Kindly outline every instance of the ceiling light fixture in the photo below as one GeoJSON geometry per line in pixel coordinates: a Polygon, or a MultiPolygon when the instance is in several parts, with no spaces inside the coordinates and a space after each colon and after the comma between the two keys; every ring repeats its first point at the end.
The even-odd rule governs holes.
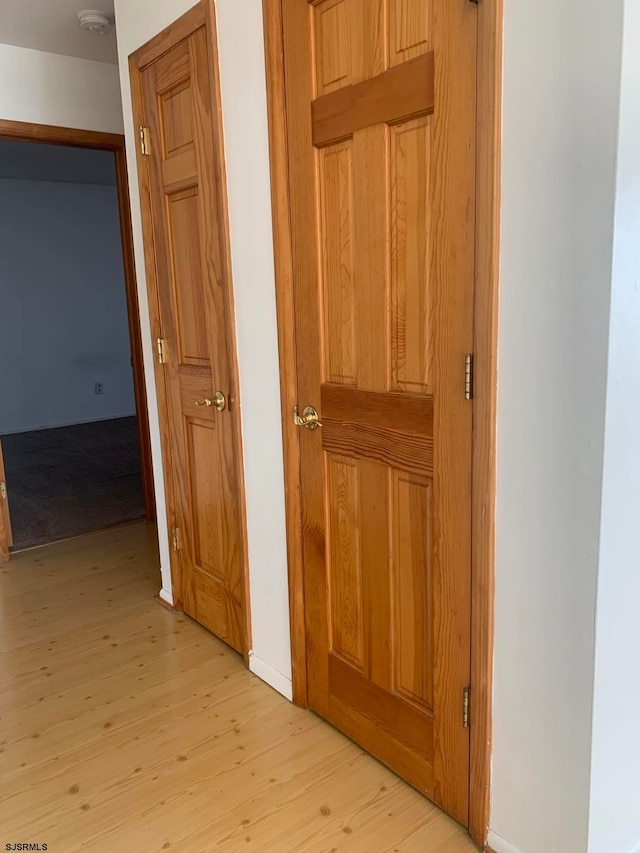
{"type": "Polygon", "coordinates": [[[83,29],[98,35],[103,35],[107,33],[111,30],[113,23],[112,19],[104,12],[97,10],[83,10],[78,13],[78,18],[80,25],[83,29]]]}

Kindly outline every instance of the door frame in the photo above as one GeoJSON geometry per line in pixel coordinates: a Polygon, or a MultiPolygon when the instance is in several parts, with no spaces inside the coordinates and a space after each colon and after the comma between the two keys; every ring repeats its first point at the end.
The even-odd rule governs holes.
{"type": "MultiPolygon", "coordinates": [[[[469,834],[481,847],[486,843],[489,821],[489,797],[491,746],[491,708],[493,651],[495,482],[499,233],[500,192],[503,0],[484,0],[478,6],[478,47],[476,215],[476,267],[474,298],[474,375],[472,489],[472,583],[469,834]]],[[[307,648],[305,618],[302,514],[299,431],[291,428],[290,414],[297,401],[297,358],[294,317],[294,289],[288,161],[282,0],[263,0],[276,295],[279,349],[287,527],[293,694],[295,704],[308,708],[307,648]]]]}
{"type": "MultiPolygon", "coordinates": [[[[224,233],[222,244],[223,285],[229,326],[231,384],[230,395],[236,402],[237,413],[241,411],[238,367],[234,293],[232,275],[224,138],[222,122],[217,30],[214,0],[202,0],[132,53],[128,58],[134,127],[142,126],[144,122],[144,105],[142,83],[143,69],[159,58],[201,27],[205,27],[208,34],[209,73],[212,84],[212,116],[215,145],[214,162],[217,196],[224,233]]],[[[136,144],[136,156],[143,236],[146,278],[150,319],[153,339],[159,338],[161,329],[158,284],[156,270],[151,198],[149,162],[136,144]]],[[[244,591],[243,657],[248,668],[252,642],[245,487],[241,421],[239,416],[234,418],[234,438],[238,456],[237,477],[244,591]]],[[[172,462],[169,452],[171,444],[166,420],[161,416],[160,421],[162,457],[168,521],[170,527],[171,508],[175,505],[172,462]]],[[[155,357],[154,364],[159,413],[167,410],[168,398],[165,373],[155,357]]],[[[183,598],[181,572],[176,571],[173,558],[171,564],[173,603],[176,610],[181,610],[183,598]]]]}
{"type": "Polygon", "coordinates": [[[135,266],[124,136],[119,134],[0,119],[0,139],[108,151],[114,153],[124,275],[136,410],[141,463],[141,474],[146,518],[150,521],[156,520],[156,508],[144,365],[140,317],[135,266]]]}

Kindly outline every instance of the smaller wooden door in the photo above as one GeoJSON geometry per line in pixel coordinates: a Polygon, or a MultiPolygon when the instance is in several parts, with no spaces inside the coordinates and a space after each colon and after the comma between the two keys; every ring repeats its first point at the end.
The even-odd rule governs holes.
{"type": "MultiPolygon", "coordinates": [[[[157,372],[169,525],[171,533],[174,604],[240,652],[246,651],[243,538],[241,492],[241,465],[234,343],[220,141],[217,120],[215,64],[209,51],[214,43],[213,28],[201,3],[176,24],[176,28],[161,34],[155,58],[141,62],[137,106],[146,146],[139,159],[142,198],[146,221],[145,249],[159,346],[157,372]],[[202,23],[189,32],[189,20],[202,23]]],[[[153,42],[141,50],[148,58],[153,42]]]]}
{"type": "Polygon", "coordinates": [[[13,543],[9,509],[8,495],[1,441],[0,444],[0,562],[6,562],[9,558],[9,550],[13,543]]]}

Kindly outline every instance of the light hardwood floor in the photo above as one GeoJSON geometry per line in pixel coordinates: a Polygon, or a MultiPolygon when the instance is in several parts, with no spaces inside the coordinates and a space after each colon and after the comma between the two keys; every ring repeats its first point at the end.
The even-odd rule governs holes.
{"type": "Polygon", "coordinates": [[[468,853],[475,850],[465,831],[367,754],[313,714],[296,708],[245,669],[239,656],[191,620],[161,607],[154,598],[160,582],[153,527],[139,523],[24,552],[0,568],[0,850],[8,843],[46,843],[51,853],[142,853],[171,850],[187,853],[215,851],[324,851],[468,853]]]}

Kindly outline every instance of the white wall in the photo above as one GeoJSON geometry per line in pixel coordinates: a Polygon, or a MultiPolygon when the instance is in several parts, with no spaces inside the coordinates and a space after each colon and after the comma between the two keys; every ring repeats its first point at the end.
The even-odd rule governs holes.
{"type": "Polygon", "coordinates": [[[507,0],[505,11],[502,244],[500,285],[495,668],[491,844],[498,853],[587,853],[596,590],[598,568],[600,506],[619,89],[622,0],[608,2],[605,15],[600,0],[539,0],[533,2],[507,0]]]}
{"type": "Polygon", "coordinates": [[[637,722],[640,705],[639,648],[640,561],[638,539],[640,520],[640,450],[638,439],[640,424],[640,99],[640,6],[636,0],[626,0],[620,115],[607,402],[605,436],[604,477],[598,594],[589,853],[631,853],[640,849],[640,729],[637,722]]]}
{"type": "Polygon", "coordinates": [[[0,43],[0,119],[38,123],[117,133],[122,133],[122,116],[117,66],[33,50],[0,43]]]}
{"type": "Polygon", "coordinates": [[[0,254],[2,269],[0,276],[0,401],[0,433],[26,431],[135,414],[126,301],[116,187],[26,180],[0,179],[0,254]],[[94,383],[102,381],[104,394],[96,397],[94,383]]]}
{"type": "MultiPolygon", "coordinates": [[[[253,646],[250,668],[286,695],[291,696],[291,671],[279,383],[272,240],[265,80],[261,0],[217,0],[217,12],[234,290],[235,294],[247,506],[253,646]]],[[[192,0],[115,0],[125,132],[127,140],[135,243],[155,465],[164,598],[169,599],[171,586],[157,416],[157,402],[153,379],[153,358],[144,271],[142,235],[135,155],[135,143],[127,60],[128,55],[192,6],[192,0]]]]}

